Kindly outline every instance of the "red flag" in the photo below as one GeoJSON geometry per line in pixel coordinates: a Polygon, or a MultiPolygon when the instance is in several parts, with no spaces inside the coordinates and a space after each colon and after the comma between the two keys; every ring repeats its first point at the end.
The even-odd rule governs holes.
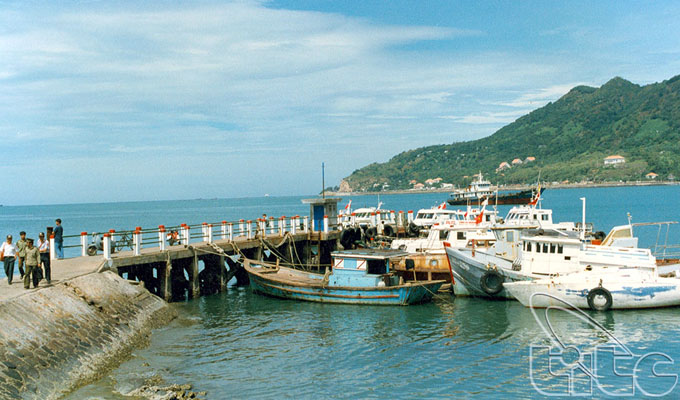
{"type": "Polygon", "coordinates": [[[447,205],[446,206],[446,202],[441,203],[438,207],[438,209],[445,210],[447,205]]]}
{"type": "Polygon", "coordinates": [[[351,201],[352,203],[351,199],[346,206],[345,209],[345,210],[349,210],[351,205],[351,201]]]}

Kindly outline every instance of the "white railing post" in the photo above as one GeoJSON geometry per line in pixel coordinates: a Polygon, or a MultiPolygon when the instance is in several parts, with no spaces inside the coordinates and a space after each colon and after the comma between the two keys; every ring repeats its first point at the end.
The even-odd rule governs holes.
{"type": "Polygon", "coordinates": [[[244,236],[246,233],[245,227],[245,223],[244,219],[241,219],[239,222],[239,236],[244,236]]]}
{"type": "Polygon", "coordinates": [[[397,224],[398,227],[402,227],[403,225],[403,211],[400,210],[398,215],[397,224]]]}
{"type": "Polygon", "coordinates": [[[393,210],[391,210],[390,213],[390,222],[395,223],[396,221],[395,211],[393,210]]]}
{"type": "Polygon", "coordinates": [[[298,224],[297,223],[297,217],[295,216],[293,217],[291,217],[290,222],[291,226],[290,227],[291,234],[294,235],[297,233],[298,224]]]}
{"type": "Polygon", "coordinates": [[[377,226],[377,222],[378,218],[376,216],[376,212],[372,212],[371,215],[371,225],[375,227],[377,226]]]}
{"type": "Polygon", "coordinates": [[[111,260],[111,234],[106,232],[103,236],[103,255],[106,260],[111,260]]]}
{"type": "Polygon", "coordinates": [[[205,222],[203,222],[201,226],[202,234],[202,241],[204,242],[208,242],[208,231],[207,233],[208,224],[205,222]]]}
{"type": "Polygon", "coordinates": [[[209,243],[213,243],[213,226],[212,224],[208,224],[207,229],[207,242],[209,243]]]}
{"type": "Polygon", "coordinates": [[[167,236],[166,235],[166,231],[164,225],[159,225],[158,233],[159,239],[159,247],[160,251],[165,251],[166,249],[166,245],[167,241],[166,240],[167,236]]]}
{"type": "Polygon", "coordinates": [[[407,221],[409,225],[410,225],[410,224],[413,220],[413,211],[411,210],[409,210],[407,214],[407,221]]]}
{"type": "Polygon", "coordinates": [[[228,225],[228,237],[229,241],[233,241],[233,223],[229,222],[228,225]]]}
{"type": "Polygon", "coordinates": [[[189,241],[189,228],[187,224],[183,223],[180,228],[181,234],[181,243],[185,245],[188,245],[189,241]]]}
{"type": "Polygon", "coordinates": [[[141,231],[138,229],[136,229],[133,234],[134,251],[134,255],[138,256],[139,255],[141,254],[141,231]]]}
{"type": "Polygon", "coordinates": [[[276,230],[276,225],[275,218],[272,216],[270,216],[270,223],[269,227],[270,231],[270,234],[275,234],[277,229],[276,230]]]}
{"type": "Polygon", "coordinates": [[[228,239],[227,238],[227,221],[222,221],[221,224],[221,236],[222,240],[228,239]]]}
{"type": "Polygon", "coordinates": [[[309,232],[309,217],[307,216],[305,216],[303,220],[304,232],[307,233],[309,232]]]}
{"type": "Polygon", "coordinates": [[[251,220],[246,221],[247,228],[246,226],[247,232],[247,239],[252,239],[252,222],[251,220]]]}
{"type": "Polygon", "coordinates": [[[355,226],[356,224],[356,214],[353,212],[352,211],[350,218],[350,222],[352,226],[355,226]]]}
{"type": "Polygon", "coordinates": [[[87,256],[87,249],[88,245],[87,240],[87,232],[81,232],[81,256],[83,257],[87,256]]]}
{"type": "Polygon", "coordinates": [[[279,219],[279,236],[284,236],[284,232],[285,230],[284,226],[285,220],[285,216],[281,216],[279,219]]]}
{"type": "Polygon", "coordinates": [[[324,215],[324,219],[323,221],[324,225],[323,228],[323,232],[327,234],[329,233],[329,219],[327,215],[324,215]]]}
{"type": "Polygon", "coordinates": [[[51,261],[56,259],[56,254],[55,241],[54,234],[51,234],[49,239],[50,243],[50,259],[51,261]]]}

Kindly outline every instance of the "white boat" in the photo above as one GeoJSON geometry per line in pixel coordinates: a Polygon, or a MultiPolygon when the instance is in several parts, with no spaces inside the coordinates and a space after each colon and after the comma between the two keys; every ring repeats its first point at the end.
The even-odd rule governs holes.
{"type": "Polygon", "coordinates": [[[530,281],[504,283],[504,287],[510,294],[527,307],[542,308],[553,306],[565,306],[565,301],[571,306],[579,308],[587,308],[598,311],[605,311],[611,309],[626,309],[676,306],[680,305],[680,279],[675,277],[660,277],[655,263],[650,265],[638,266],[617,266],[597,267],[568,274],[530,281]]]}
{"type": "Polygon", "coordinates": [[[527,229],[520,232],[518,242],[520,246],[517,258],[511,259],[497,255],[483,249],[457,249],[445,243],[446,251],[454,279],[464,285],[470,294],[484,297],[514,299],[514,295],[506,289],[504,283],[539,279],[576,272],[595,267],[635,267],[641,265],[656,266],[656,261],[649,250],[626,247],[637,244],[636,238],[631,237],[633,229],[628,225],[614,227],[601,244],[596,245],[585,242],[583,232],[548,229],[527,229]]]}
{"type": "MultiPolygon", "coordinates": [[[[442,279],[451,282],[451,274],[444,247],[444,242],[448,242],[457,247],[465,247],[474,244],[479,247],[491,247],[495,240],[493,235],[488,229],[495,219],[496,211],[483,210],[478,222],[473,219],[453,219],[434,224],[428,232],[426,237],[393,240],[391,244],[392,249],[397,249],[409,252],[408,259],[413,261],[413,266],[407,266],[405,261],[397,265],[397,270],[404,272],[404,278],[408,280],[424,280],[428,281],[442,279]]],[[[463,285],[456,285],[454,280],[454,294],[459,295],[469,295],[463,285]]]]}

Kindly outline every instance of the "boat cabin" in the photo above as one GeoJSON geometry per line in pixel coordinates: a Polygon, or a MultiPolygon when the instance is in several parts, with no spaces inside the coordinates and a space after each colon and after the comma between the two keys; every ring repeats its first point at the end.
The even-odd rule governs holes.
{"type": "Polygon", "coordinates": [[[354,220],[356,224],[363,228],[370,227],[375,227],[382,223],[383,224],[395,224],[396,222],[393,211],[387,210],[377,209],[374,207],[368,207],[366,208],[358,208],[351,214],[354,216],[354,220]]]}
{"type": "Polygon", "coordinates": [[[399,284],[399,276],[391,273],[392,269],[392,263],[396,264],[401,258],[405,257],[409,254],[404,251],[388,249],[358,249],[352,250],[339,251],[331,253],[332,260],[332,271],[328,281],[330,287],[369,287],[394,286],[399,284]]]}
{"type": "Polygon", "coordinates": [[[579,260],[581,252],[582,243],[578,232],[568,232],[557,230],[529,229],[522,233],[521,242],[521,269],[523,272],[549,276],[571,270],[575,271],[579,269],[579,260]]]}

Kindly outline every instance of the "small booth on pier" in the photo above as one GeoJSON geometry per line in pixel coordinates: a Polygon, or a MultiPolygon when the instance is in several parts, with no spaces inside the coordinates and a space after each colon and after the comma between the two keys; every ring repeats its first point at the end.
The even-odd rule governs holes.
{"type": "Polygon", "coordinates": [[[341,201],[341,198],[333,197],[318,197],[320,198],[303,199],[301,203],[310,204],[310,217],[312,221],[312,231],[319,232],[334,230],[338,222],[337,220],[338,210],[337,204],[341,201]],[[326,216],[329,226],[325,229],[324,221],[326,216]]]}

